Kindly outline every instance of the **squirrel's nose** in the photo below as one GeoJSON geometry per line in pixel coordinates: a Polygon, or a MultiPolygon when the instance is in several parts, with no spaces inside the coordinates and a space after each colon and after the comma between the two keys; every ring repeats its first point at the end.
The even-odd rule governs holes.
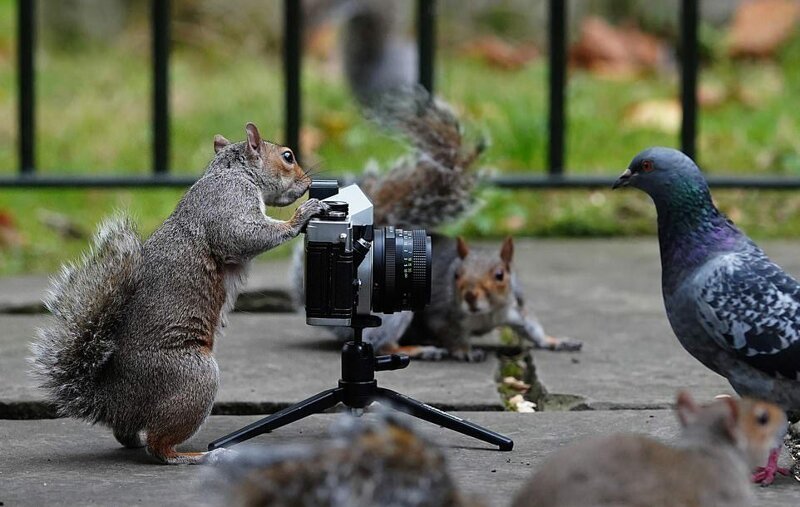
{"type": "Polygon", "coordinates": [[[465,301],[467,302],[471,309],[475,309],[478,298],[478,296],[477,292],[472,290],[469,290],[465,292],[464,297],[465,301]]]}

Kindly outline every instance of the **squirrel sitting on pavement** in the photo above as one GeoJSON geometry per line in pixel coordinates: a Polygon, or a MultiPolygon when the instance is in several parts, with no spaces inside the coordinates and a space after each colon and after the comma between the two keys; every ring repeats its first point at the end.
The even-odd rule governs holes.
{"type": "Polygon", "coordinates": [[[700,408],[687,392],[680,392],[677,399],[677,413],[683,429],[679,444],[668,446],[647,437],[625,434],[595,437],[569,446],[552,455],[540,466],[538,471],[519,491],[512,507],[582,507],[588,505],[626,507],[749,507],[756,504],[752,488],[750,471],[757,465],[764,463],[772,448],[780,443],[787,426],[786,416],[779,407],[771,403],[750,399],[722,398],[700,408]]]}
{"type": "Polygon", "coordinates": [[[129,218],[112,218],[102,224],[90,252],[78,265],[68,264],[54,280],[45,304],[54,316],[32,345],[32,368],[60,414],[110,426],[116,439],[126,447],[146,446],[149,453],[167,464],[204,462],[207,453],[179,453],[174,448],[195,433],[211,411],[219,381],[218,366],[212,354],[216,337],[245,280],[250,259],[298,235],[310,218],[323,210],[325,205],[312,198],[301,205],[287,222],[265,216],[265,206],[287,206],[305,193],[311,183],[290,149],[263,141],[256,126],[248,122],[245,142],[233,143],[221,136],[214,137],[215,156],[200,179],[187,191],[167,220],[142,244],[129,218]]]}
{"type": "Polygon", "coordinates": [[[521,338],[528,341],[537,348],[561,351],[581,350],[582,342],[549,336],[535,317],[526,307],[521,285],[512,269],[513,241],[511,237],[506,238],[498,252],[492,252],[470,249],[462,238],[453,239],[436,234],[432,238],[432,286],[431,303],[421,311],[412,314],[407,312],[384,315],[382,327],[365,329],[364,336],[381,353],[401,352],[413,357],[436,360],[447,357],[465,361],[482,361],[485,357],[484,350],[471,348],[470,337],[486,334],[499,327],[509,327],[521,338]]]}
{"type": "MultiPolygon", "coordinates": [[[[447,357],[469,361],[482,360],[484,352],[470,348],[468,336],[487,333],[500,326],[510,326],[522,337],[532,342],[535,347],[561,351],[580,350],[581,342],[549,337],[525,305],[521,287],[511,271],[512,242],[508,239],[501,256],[477,251],[467,256],[468,249],[462,240],[458,251],[456,240],[434,234],[432,248],[432,305],[418,314],[407,312],[382,315],[383,323],[380,327],[364,329],[364,340],[372,343],[378,353],[402,352],[420,359],[438,360],[447,357]],[[454,284],[456,270],[464,276],[454,284]],[[402,349],[397,349],[402,338],[406,343],[402,349]],[[419,341],[429,342],[420,347],[419,341]]],[[[460,218],[474,206],[477,197],[475,190],[479,176],[473,166],[487,145],[483,140],[473,143],[466,142],[459,119],[446,103],[433,97],[420,87],[393,90],[374,102],[365,112],[374,122],[405,137],[414,149],[412,153],[400,159],[384,175],[368,169],[359,185],[373,203],[375,227],[391,225],[403,228],[423,228],[430,231],[460,218]]],[[[295,256],[293,274],[296,307],[303,306],[302,250],[298,249],[295,256]]],[[[336,328],[338,338],[348,339],[352,333],[348,328],[336,328]]]]}

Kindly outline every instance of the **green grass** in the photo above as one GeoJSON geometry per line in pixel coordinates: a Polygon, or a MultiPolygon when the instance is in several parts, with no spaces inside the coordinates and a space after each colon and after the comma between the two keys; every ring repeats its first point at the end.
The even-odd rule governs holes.
{"type": "MultiPolygon", "coordinates": [[[[39,52],[37,66],[37,162],[42,173],[147,173],[151,159],[149,50],[145,30],[126,31],[113,44],[89,43],[65,52],[47,48],[39,52]]],[[[714,64],[703,69],[702,80],[726,91],[730,99],[701,112],[698,141],[701,165],[711,172],[800,176],[800,67],[800,38],[795,38],[772,64],[732,63],[715,52],[714,64]]],[[[244,122],[255,121],[267,138],[282,138],[282,80],[279,60],[275,57],[246,53],[223,45],[210,52],[191,47],[176,48],[171,63],[171,165],[177,173],[199,175],[211,157],[213,134],[220,133],[233,140],[242,139],[244,122]]],[[[483,164],[500,172],[543,170],[546,163],[547,66],[540,60],[516,72],[498,71],[448,49],[438,57],[437,90],[462,116],[471,136],[487,135],[491,143],[483,164]]],[[[177,190],[0,190],[0,215],[11,218],[21,239],[4,245],[0,235],[0,275],[52,271],[64,260],[74,259],[87,245],[88,238],[66,239],[42,223],[43,213],[61,214],[88,235],[102,217],[120,208],[136,214],[144,234],[149,234],[168,215],[181,195],[177,190]]],[[[634,192],[585,191],[506,191],[486,189],[482,192],[483,208],[449,230],[472,236],[528,235],[539,236],[607,236],[653,234],[656,215],[645,195],[634,192]]],[[[567,167],[572,172],[614,175],[620,172],[639,149],[652,145],[678,146],[677,134],[631,126],[625,117],[632,106],[644,100],[676,98],[678,85],[676,74],[645,76],[637,80],[612,81],[571,70],[568,91],[567,167]]],[[[321,142],[317,150],[305,153],[306,164],[331,175],[361,170],[370,158],[386,164],[404,151],[403,145],[362,119],[339,76],[309,58],[304,69],[304,123],[321,142]]],[[[796,192],[716,191],[718,202],[743,228],[756,237],[800,237],[800,196],[796,192]]],[[[17,166],[13,2],[0,0],[0,174],[14,174],[17,166]]],[[[274,210],[277,216],[287,218],[291,210],[274,210]]]]}

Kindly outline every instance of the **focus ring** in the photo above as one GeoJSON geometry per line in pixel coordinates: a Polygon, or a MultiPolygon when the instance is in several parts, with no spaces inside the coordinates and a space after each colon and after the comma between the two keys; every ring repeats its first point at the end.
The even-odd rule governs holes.
{"type": "Polygon", "coordinates": [[[412,231],[413,237],[412,283],[417,287],[421,286],[424,288],[426,284],[427,273],[426,260],[427,262],[426,241],[427,236],[425,231],[417,229],[412,231]]]}
{"type": "Polygon", "coordinates": [[[396,254],[396,249],[397,233],[402,231],[397,230],[390,238],[388,234],[385,240],[384,259],[385,257],[385,277],[384,292],[388,295],[393,295],[396,289],[396,282],[395,278],[396,268],[395,262],[396,254]]]}

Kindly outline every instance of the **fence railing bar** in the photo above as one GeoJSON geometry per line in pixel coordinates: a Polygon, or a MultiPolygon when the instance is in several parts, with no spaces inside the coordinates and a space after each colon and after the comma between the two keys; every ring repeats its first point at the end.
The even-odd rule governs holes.
{"type": "Polygon", "coordinates": [[[301,4],[300,0],[284,0],[284,34],[283,55],[285,87],[285,144],[295,151],[296,157],[300,157],[301,92],[302,27],[303,22],[302,17],[301,4]]]}
{"type": "Polygon", "coordinates": [[[696,155],[697,97],[698,62],[698,0],[682,0],[680,13],[681,19],[681,92],[682,112],[681,135],[681,150],[694,160],[696,155]]]}
{"type": "MultiPolygon", "coordinates": [[[[509,189],[610,189],[616,178],[607,176],[575,175],[566,176],[536,175],[501,175],[489,179],[488,183],[497,187],[509,189]]],[[[710,187],[719,189],[774,190],[800,190],[800,178],[773,177],[723,176],[712,176],[707,178],[710,187]]]]}
{"type": "MultiPolygon", "coordinates": [[[[193,184],[199,176],[165,174],[163,175],[139,176],[18,176],[0,177],[0,188],[180,188],[184,188],[193,184]]],[[[609,190],[616,177],[597,175],[535,175],[522,173],[511,175],[500,175],[486,179],[485,184],[507,189],[602,189],[609,190]]],[[[708,180],[711,187],[719,189],[774,190],[800,190],[800,178],[768,177],[710,176],[708,180]]]]}
{"type": "Polygon", "coordinates": [[[564,166],[565,112],[566,60],[566,39],[567,23],[566,6],[567,0],[549,0],[549,101],[548,134],[548,170],[551,175],[563,174],[564,166]]]}
{"type": "Polygon", "coordinates": [[[418,55],[418,71],[419,83],[431,93],[434,91],[435,60],[436,42],[435,18],[436,16],[436,0],[417,0],[417,33],[418,55]]]}
{"type": "Polygon", "coordinates": [[[158,174],[168,173],[169,168],[170,132],[169,103],[169,64],[170,42],[170,0],[152,0],[152,18],[151,22],[152,32],[153,95],[152,131],[153,135],[153,173],[158,174]]]}
{"type": "Polygon", "coordinates": [[[32,174],[35,169],[35,68],[36,4],[36,0],[17,0],[17,42],[18,88],[19,96],[18,113],[19,157],[19,173],[24,174],[32,174]]]}

